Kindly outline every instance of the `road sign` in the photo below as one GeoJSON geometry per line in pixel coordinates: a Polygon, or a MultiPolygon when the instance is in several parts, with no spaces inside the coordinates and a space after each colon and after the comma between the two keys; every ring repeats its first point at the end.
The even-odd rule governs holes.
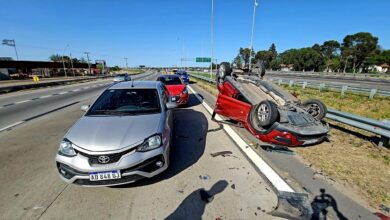
{"type": "Polygon", "coordinates": [[[211,62],[211,58],[203,57],[197,57],[196,60],[196,62],[211,62]]]}

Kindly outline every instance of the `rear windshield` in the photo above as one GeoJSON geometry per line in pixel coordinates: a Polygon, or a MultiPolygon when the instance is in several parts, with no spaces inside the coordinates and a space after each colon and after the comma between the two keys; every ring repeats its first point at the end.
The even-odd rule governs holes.
{"type": "Polygon", "coordinates": [[[125,74],[117,74],[116,77],[125,77],[127,75],[125,74]]]}
{"type": "Polygon", "coordinates": [[[178,85],[182,84],[182,83],[179,77],[176,77],[167,76],[163,77],[160,77],[156,80],[160,81],[166,85],[178,85]]]}
{"type": "Polygon", "coordinates": [[[104,92],[95,102],[87,113],[87,115],[129,115],[151,113],[156,113],[160,112],[160,105],[157,90],[155,89],[109,89],[104,92]]]}
{"type": "Polygon", "coordinates": [[[180,75],[186,76],[188,74],[185,72],[178,72],[175,74],[180,75]]]}

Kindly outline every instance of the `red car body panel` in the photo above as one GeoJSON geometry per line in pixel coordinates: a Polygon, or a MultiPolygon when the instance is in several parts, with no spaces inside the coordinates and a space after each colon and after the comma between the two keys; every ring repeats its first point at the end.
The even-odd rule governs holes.
{"type": "Polygon", "coordinates": [[[272,143],[277,145],[296,146],[301,146],[304,142],[298,139],[298,137],[291,133],[287,131],[279,130],[277,126],[274,128],[272,127],[263,133],[259,133],[257,130],[252,127],[250,122],[249,116],[252,106],[252,105],[243,101],[238,100],[237,97],[241,94],[229,82],[225,82],[221,85],[218,85],[219,95],[218,95],[214,111],[218,114],[234,120],[238,122],[248,130],[254,136],[262,141],[272,143]]]}
{"type": "Polygon", "coordinates": [[[187,104],[188,100],[188,92],[184,93],[183,92],[184,90],[187,91],[186,86],[185,84],[182,84],[178,85],[165,85],[166,89],[167,87],[168,92],[171,97],[175,97],[177,104],[180,105],[187,104]]]}

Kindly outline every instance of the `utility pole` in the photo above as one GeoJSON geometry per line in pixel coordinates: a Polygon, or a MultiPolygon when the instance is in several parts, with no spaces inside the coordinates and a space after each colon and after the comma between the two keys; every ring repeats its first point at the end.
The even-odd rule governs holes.
{"type": "Polygon", "coordinates": [[[257,0],[254,0],[253,16],[252,19],[252,26],[251,33],[250,46],[249,63],[249,71],[251,71],[251,62],[253,47],[253,42],[254,32],[255,20],[256,10],[257,4],[258,6],[257,0]]]}
{"type": "Polygon", "coordinates": [[[65,76],[66,78],[67,76],[66,68],[64,58],[66,48],[69,47],[69,44],[67,44],[63,51],[62,60],[63,64],[63,68],[65,76]]]}
{"type": "Polygon", "coordinates": [[[214,47],[214,0],[211,0],[211,57],[210,74],[210,78],[212,78],[213,64],[214,47]]]}
{"type": "Polygon", "coordinates": [[[89,74],[91,75],[91,68],[89,56],[90,52],[84,52],[85,55],[86,53],[89,70],[89,74]]]}
{"type": "Polygon", "coordinates": [[[73,63],[72,56],[70,52],[70,57],[71,67],[73,75],[74,78],[75,76],[75,75],[73,63]]]}
{"type": "Polygon", "coordinates": [[[126,69],[128,69],[128,61],[127,63],[128,59],[126,56],[125,59],[124,57],[126,69]]]}

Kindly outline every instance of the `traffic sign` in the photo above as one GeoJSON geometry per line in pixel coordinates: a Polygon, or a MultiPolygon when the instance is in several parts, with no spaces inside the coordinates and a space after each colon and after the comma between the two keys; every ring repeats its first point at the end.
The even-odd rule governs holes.
{"type": "Polygon", "coordinates": [[[211,58],[203,57],[197,57],[196,60],[196,62],[211,62],[211,58]]]}

